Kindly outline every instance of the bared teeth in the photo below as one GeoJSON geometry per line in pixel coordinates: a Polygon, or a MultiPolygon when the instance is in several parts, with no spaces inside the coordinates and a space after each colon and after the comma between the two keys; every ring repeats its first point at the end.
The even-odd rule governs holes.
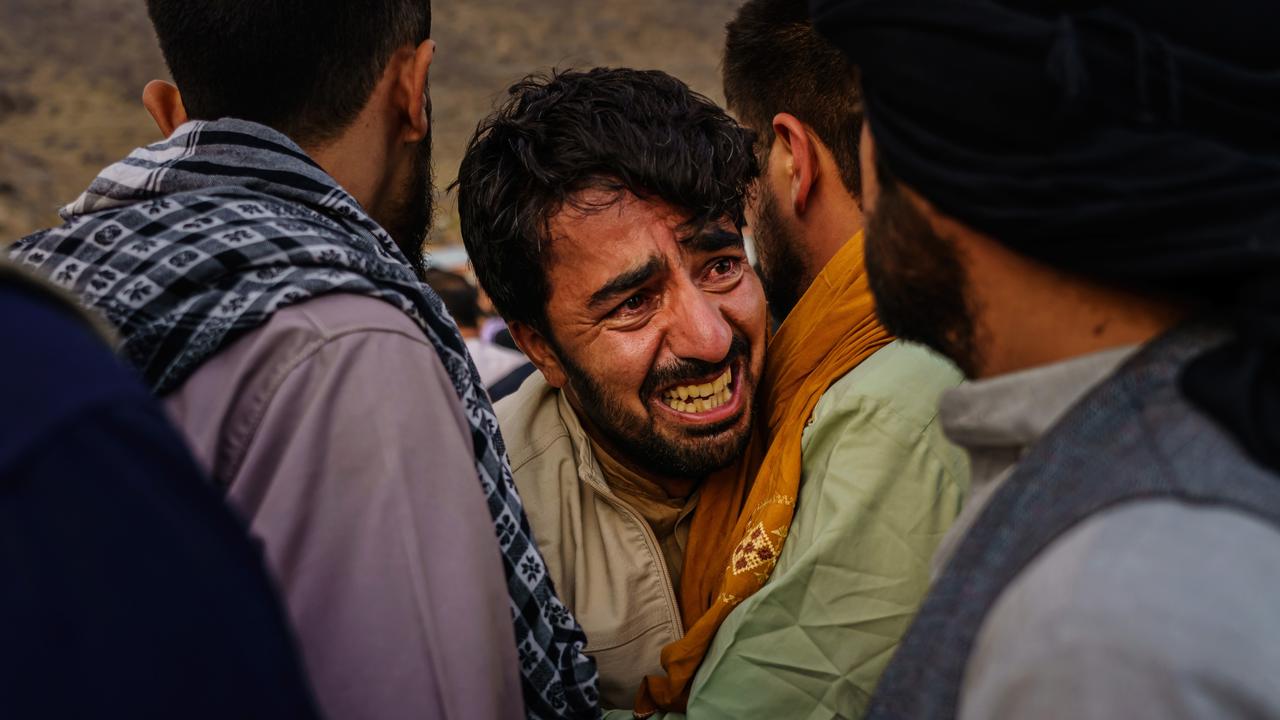
{"type": "Polygon", "coordinates": [[[717,405],[723,402],[718,396],[726,390],[732,383],[732,370],[727,371],[710,383],[682,385],[668,390],[665,394],[665,399],[673,408],[681,409],[672,402],[679,401],[688,407],[700,399],[706,404],[717,405]]]}
{"type": "Polygon", "coordinates": [[[691,399],[687,401],[682,400],[677,396],[668,396],[665,400],[669,406],[678,411],[686,413],[701,413],[715,409],[729,402],[732,398],[732,391],[725,387],[708,397],[691,399]]]}

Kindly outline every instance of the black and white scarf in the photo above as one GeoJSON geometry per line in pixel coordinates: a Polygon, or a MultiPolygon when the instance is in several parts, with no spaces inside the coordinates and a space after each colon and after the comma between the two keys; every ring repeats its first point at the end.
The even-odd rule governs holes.
{"type": "Polygon", "coordinates": [[[556,597],[513,482],[496,417],[456,327],[437,296],[418,279],[396,244],[357,202],[287,137],[266,127],[242,120],[186,123],[165,141],[139,150],[104,170],[77,201],[61,211],[66,224],[19,240],[11,249],[12,258],[45,274],[109,320],[123,338],[122,352],[160,396],[180,386],[201,364],[238,337],[264,324],[277,309],[328,293],[352,293],[381,299],[402,309],[419,325],[446,367],[470,425],[476,465],[503,554],[529,718],[599,717],[596,664],[583,653],[586,638],[573,616],[556,597]]]}

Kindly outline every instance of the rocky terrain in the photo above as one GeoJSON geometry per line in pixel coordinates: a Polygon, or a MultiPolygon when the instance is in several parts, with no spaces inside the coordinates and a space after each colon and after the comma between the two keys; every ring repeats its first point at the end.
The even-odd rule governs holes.
{"type": "MultiPolygon", "coordinates": [[[[167,75],[141,0],[3,0],[0,4],[0,243],[56,221],[56,208],[78,195],[101,167],[159,135],[138,99],[146,80],[167,75]]],[[[720,99],[718,68],[724,26],[739,0],[435,0],[433,34],[439,46],[432,72],[437,184],[444,187],[453,179],[467,138],[479,120],[513,81],[534,70],[603,65],[657,68],[673,73],[712,98],[720,99]]],[[[458,242],[450,199],[441,197],[442,210],[433,242],[458,242]]]]}

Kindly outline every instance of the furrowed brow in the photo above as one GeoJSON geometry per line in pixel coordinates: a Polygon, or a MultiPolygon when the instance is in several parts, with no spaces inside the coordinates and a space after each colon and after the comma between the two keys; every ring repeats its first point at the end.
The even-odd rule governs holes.
{"type": "Polygon", "coordinates": [[[628,270],[612,278],[599,289],[593,293],[587,304],[590,309],[597,309],[624,294],[631,292],[647,283],[666,268],[666,263],[664,259],[654,256],[642,265],[628,270]]]}
{"type": "Polygon", "coordinates": [[[729,231],[717,226],[713,226],[681,241],[682,245],[693,251],[703,253],[713,253],[731,247],[744,248],[744,240],[741,234],[729,231]]]}

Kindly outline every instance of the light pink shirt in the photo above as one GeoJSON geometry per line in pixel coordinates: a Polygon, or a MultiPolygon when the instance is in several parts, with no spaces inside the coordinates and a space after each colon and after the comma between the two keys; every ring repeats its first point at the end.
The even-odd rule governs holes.
{"type": "Polygon", "coordinates": [[[239,339],[205,364],[165,403],[197,455],[265,546],[268,562],[287,603],[323,714],[332,719],[517,718],[523,709],[508,596],[495,533],[477,477],[469,430],[445,369],[419,328],[394,306],[368,297],[332,294],[281,310],[264,326],[239,339]]]}

